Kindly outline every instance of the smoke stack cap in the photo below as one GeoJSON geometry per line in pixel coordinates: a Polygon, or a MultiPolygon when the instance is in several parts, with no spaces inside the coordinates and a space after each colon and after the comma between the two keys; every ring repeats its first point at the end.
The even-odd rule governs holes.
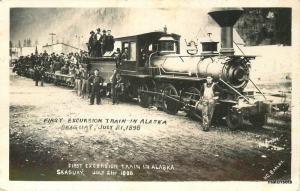
{"type": "Polygon", "coordinates": [[[243,13],[243,9],[241,8],[213,8],[208,14],[217,22],[219,26],[224,27],[229,26],[227,27],[232,27],[243,13]]]}

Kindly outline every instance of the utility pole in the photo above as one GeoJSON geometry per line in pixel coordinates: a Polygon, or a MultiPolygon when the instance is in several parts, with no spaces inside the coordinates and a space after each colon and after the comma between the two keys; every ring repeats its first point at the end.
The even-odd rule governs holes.
{"type": "Polygon", "coordinates": [[[53,33],[48,34],[51,35],[51,45],[53,45],[54,37],[56,34],[52,32],[53,33]]]}

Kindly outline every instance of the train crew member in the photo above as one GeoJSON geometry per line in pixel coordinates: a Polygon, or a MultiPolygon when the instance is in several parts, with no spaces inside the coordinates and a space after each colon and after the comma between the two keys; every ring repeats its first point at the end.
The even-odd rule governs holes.
{"type": "Polygon", "coordinates": [[[213,79],[211,76],[207,76],[206,81],[208,82],[204,83],[204,87],[202,101],[203,105],[202,116],[202,123],[203,129],[204,131],[208,131],[210,127],[212,118],[213,116],[215,105],[215,101],[214,99],[215,95],[214,90],[215,82],[214,84],[213,79]]]}
{"type": "Polygon", "coordinates": [[[114,49],[114,45],[115,41],[113,36],[111,34],[111,30],[107,30],[106,43],[106,51],[113,51],[114,49]]]}
{"type": "Polygon", "coordinates": [[[115,83],[114,87],[115,91],[114,89],[115,93],[114,91],[115,95],[113,104],[114,103],[117,103],[118,105],[120,96],[122,93],[123,91],[124,93],[124,87],[125,89],[124,85],[123,80],[120,74],[117,72],[115,76],[115,83]]]}
{"type": "Polygon", "coordinates": [[[95,97],[96,99],[96,103],[99,105],[101,102],[100,92],[102,84],[104,80],[103,79],[99,74],[99,70],[97,69],[95,69],[94,74],[95,75],[91,75],[88,80],[91,85],[91,92],[90,101],[90,105],[93,105],[94,103],[95,97]]]}
{"type": "Polygon", "coordinates": [[[88,75],[87,69],[82,67],[81,74],[82,86],[81,93],[83,99],[87,94],[88,96],[89,90],[88,75]]]}
{"type": "Polygon", "coordinates": [[[94,52],[96,52],[95,56],[99,57],[103,55],[100,54],[102,53],[101,46],[101,41],[102,37],[100,28],[98,28],[97,31],[96,35],[94,36],[96,36],[95,41],[96,45],[95,47],[96,51],[94,52]]]}
{"type": "Polygon", "coordinates": [[[150,53],[149,54],[148,49],[142,48],[141,51],[141,61],[144,65],[145,64],[148,58],[148,56],[150,53]]]}
{"type": "Polygon", "coordinates": [[[106,51],[107,47],[107,44],[106,43],[107,39],[106,30],[103,30],[102,33],[104,34],[102,34],[100,42],[101,42],[101,49],[102,53],[101,51],[101,56],[103,56],[107,50],[106,51]]]}
{"type": "Polygon", "coordinates": [[[121,56],[121,60],[124,61],[128,60],[129,58],[129,52],[127,47],[123,49],[125,50],[124,51],[121,56]]]}
{"type": "Polygon", "coordinates": [[[120,49],[121,48],[117,48],[117,49],[114,55],[115,56],[116,64],[116,68],[118,68],[121,64],[121,54],[122,56],[120,49]]]}
{"type": "Polygon", "coordinates": [[[89,56],[93,57],[94,55],[95,57],[94,53],[95,47],[95,39],[94,41],[95,37],[95,33],[96,32],[92,31],[91,30],[90,35],[88,42],[88,46],[89,56]]]}

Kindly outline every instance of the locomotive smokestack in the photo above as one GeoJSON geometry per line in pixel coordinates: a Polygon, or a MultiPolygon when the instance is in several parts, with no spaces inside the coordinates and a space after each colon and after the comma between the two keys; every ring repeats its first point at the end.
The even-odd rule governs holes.
{"type": "Polygon", "coordinates": [[[226,55],[232,55],[234,54],[233,43],[233,27],[236,22],[242,14],[244,9],[240,8],[216,8],[218,9],[214,9],[208,13],[218,24],[221,28],[221,46],[220,53],[226,55]]]}

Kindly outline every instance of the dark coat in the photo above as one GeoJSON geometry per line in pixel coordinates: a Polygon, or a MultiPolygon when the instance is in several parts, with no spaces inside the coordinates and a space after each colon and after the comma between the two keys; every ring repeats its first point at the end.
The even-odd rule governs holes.
{"type": "Polygon", "coordinates": [[[91,88],[92,92],[97,91],[99,91],[101,87],[100,83],[103,83],[104,81],[104,80],[100,75],[96,76],[95,75],[91,75],[88,80],[91,85],[91,88]]]}
{"type": "Polygon", "coordinates": [[[113,51],[114,47],[114,45],[115,41],[113,36],[112,35],[108,35],[107,37],[106,35],[106,44],[105,42],[106,46],[106,50],[109,51],[113,51]]]}
{"type": "Polygon", "coordinates": [[[89,38],[88,44],[89,48],[89,50],[90,50],[95,47],[96,42],[95,39],[95,37],[96,39],[95,34],[92,34],[89,38]]]}
{"type": "Polygon", "coordinates": [[[41,79],[41,76],[38,66],[36,66],[34,67],[33,80],[38,81],[41,79]]]}

